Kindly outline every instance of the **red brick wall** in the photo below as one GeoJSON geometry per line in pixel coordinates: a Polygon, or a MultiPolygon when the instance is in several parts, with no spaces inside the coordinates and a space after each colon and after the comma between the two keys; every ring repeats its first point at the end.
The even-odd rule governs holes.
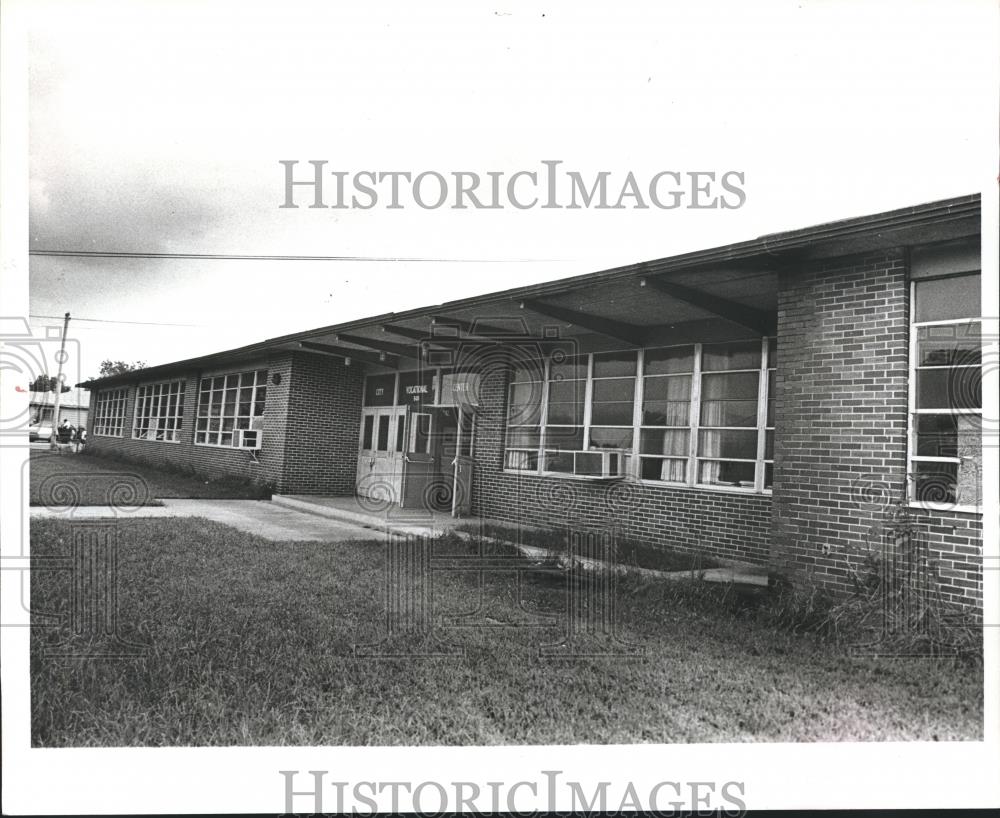
{"type": "MultiPolygon", "coordinates": [[[[837,594],[851,590],[851,573],[860,569],[866,549],[880,546],[887,513],[905,493],[909,358],[908,279],[902,251],[869,257],[808,264],[779,274],[775,465],[773,519],[773,560],[777,568],[800,582],[812,582],[837,594]]],[[[941,591],[947,598],[977,605],[981,599],[981,572],[974,559],[980,554],[981,515],[919,511],[917,518],[933,559],[939,560],[941,591]]]]}
{"type": "Polygon", "coordinates": [[[679,550],[700,553],[726,559],[764,564],[768,560],[771,500],[769,496],[651,485],[633,482],[600,485],[581,480],[507,473],[502,470],[506,405],[506,376],[497,371],[482,381],[474,447],[476,462],[473,481],[474,512],[489,518],[526,525],[560,527],[568,525],[602,529],[617,523],[623,537],[639,539],[679,550]]]}

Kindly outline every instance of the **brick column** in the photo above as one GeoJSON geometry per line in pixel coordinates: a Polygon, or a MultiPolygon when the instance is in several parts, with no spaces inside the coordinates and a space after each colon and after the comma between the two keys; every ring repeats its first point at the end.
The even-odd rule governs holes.
{"type": "Polygon", "coordinates": [[[808,264],[779,273],[775,464],[771,555],[776,567],[799,581],[810,581],[836,593],[850,589],[850,568],[857,565],[869,539],[875,546],[888,505],[901,496],[905,486],[908,383],[908,299],[905,264],[901,250],[877,256],[808,264]]]}

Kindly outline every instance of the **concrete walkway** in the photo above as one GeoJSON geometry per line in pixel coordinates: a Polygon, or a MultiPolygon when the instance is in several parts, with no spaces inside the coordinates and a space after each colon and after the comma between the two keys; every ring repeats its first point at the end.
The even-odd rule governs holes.
{"type": "Polygon", "coordinates": [[[104,506],[84,506],[68,511],[57,511],[42,507],[29,507],[30,518],[57,519],[72,521],[113,518],[123,520],[143,518],[195,517],[209,519],[276,542],[293,541],[312,541],[335,542],[364,539],[380,539],[382,535],[372,529],[282,506],[268,501],[253,500],[162,499],[164,506],[143,506],[125,511],[104,506]]]}
{"type": "Polygon", "coordinates": [[[439,537],[461,525],[480,520],[477,518],[456,518],[447,513],[430,511],[422,509],[402,509],[398,505],[349,497],[336,497],[305,495],[281,495],[275,494],[272,499],[273,503],[295,510],[379,531],[433,537],[439,537]]]}

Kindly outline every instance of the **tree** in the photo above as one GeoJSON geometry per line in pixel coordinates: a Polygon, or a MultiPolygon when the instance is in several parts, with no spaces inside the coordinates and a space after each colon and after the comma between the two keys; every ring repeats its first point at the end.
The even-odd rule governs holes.
{"type": "MultiPolygon", "coordinates": [[[[29,385],[29,390],[33,392],[55,392],[57,387],[58,381],[57,377],[50,377],[46,375],[40,375],[29,385]]],[[[65,393],[71,391],[70,386],[62,385],[60,392],[65,393]]]]}
{"type": "Polygon", "coordinates": [[[105,377],[123,374],[143,369],[146,365],[146,361],[137,361],[130,363],[122,360],[114,361],[107,359],[101,362],[99,377],[105,377]]]}

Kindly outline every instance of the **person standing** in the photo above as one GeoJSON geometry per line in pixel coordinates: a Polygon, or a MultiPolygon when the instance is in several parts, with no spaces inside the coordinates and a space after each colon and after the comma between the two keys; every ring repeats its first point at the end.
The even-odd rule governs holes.
{"type": "Polygon", "coordinates": [[[56,442],[57,448],[60,453],[72,443],[74,437],[75,429],[69,422],[67,418],[63,418],[61,423],[56,432],[56,442]]]}

